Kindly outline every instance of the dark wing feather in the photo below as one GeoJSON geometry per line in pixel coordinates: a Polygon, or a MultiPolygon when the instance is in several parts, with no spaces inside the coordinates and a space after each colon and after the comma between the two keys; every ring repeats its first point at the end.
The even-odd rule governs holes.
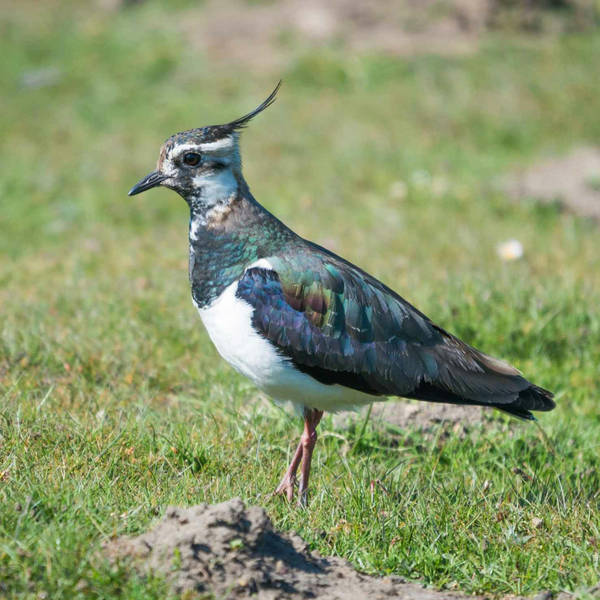
{"type": "Polygon", "coordinates": [[[253,305],[253,326],[293,361],[296,367],[326,384],[338,383],[374,395],[393,395],[439,402],[495,406],[524,418],[531,418],[529,410],[550,410],[554,405],[549,392],[531,384],[514,368],[467,345],[435,325],[424,315],[380,282],[349,263],[315,246],[301,259],[269,258],[274,270],[256,268],[248,269],[238,284],[237,295],[253,305]]]}

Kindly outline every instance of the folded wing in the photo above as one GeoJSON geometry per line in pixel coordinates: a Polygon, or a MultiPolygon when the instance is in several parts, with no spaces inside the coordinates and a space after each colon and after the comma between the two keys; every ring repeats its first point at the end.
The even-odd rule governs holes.
{"type": "Polygon", "coordinates": [[[253,306],[253,326],[268,339],[301,370],[325,384],[339,384],[374,395],[393,395],[438,402],[493,406],[522,418],[533,418],[529,410],[551,410],[554,406],[551,393],[530,383],[515,369],[506,363],[481,353],[435,325],[428,318],[383,284],[356,267],[315,246],[312,252],[299,264],[281,257],[267,259],[273,268],[252,268],[246,271],[237,288],[237,295],[253,306]]]}

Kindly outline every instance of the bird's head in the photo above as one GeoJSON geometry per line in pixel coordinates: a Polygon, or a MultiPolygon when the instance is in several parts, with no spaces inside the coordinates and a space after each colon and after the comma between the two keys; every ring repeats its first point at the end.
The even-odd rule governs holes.
{"type": "Polygon", "coordinates": [[[241,161],[239,147],[239,133],[250,121],[254,117],[273,103],[281,83],[280,81],[271,94],[254,110],[242,117],[226,124],[203,127],[174,134],[165,142],[161,148],[156,170],[140,180],[129,192],[130,197],[157,186],[163,186],[178,192],[189,204],[202,206],[205,210],[231,196],[238,189],[241,179],[241,161]]]}

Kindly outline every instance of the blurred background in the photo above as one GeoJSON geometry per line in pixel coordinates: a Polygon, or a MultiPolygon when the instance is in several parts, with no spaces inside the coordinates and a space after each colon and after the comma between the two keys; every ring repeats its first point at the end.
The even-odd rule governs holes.
{"type": "MultiPolygon", "coordinates": [[[[220,424],[245,418],[261,403],[256,392],[217,358],[190,302],[187,278],[187,207],[177,195],[160,189],[128,199],[129,187],[154,168],[161,143],[175,131],[232,120],[257,106],[282,78],[278,100],[241,135],[245,175],[256,198],[292,228],[373,273],[446,328],[489,353],[511,361],[537,383],[556,392],[559,409],[542,418],[565,461],[567,503],[556,513],[562,529],[554,544],[570,538],[563,565],[526,578],[523,589],[534,591],[542,584],[577,586],[595,579],[585,553],[598,552],[598,517],[576,511],[598,500],[598,465],[600,330],[600,95],[599,91],[600,3],[596,0],[458,0],[352,1],[186,0],[4,1],[0,1],[0,146],[0,384],[5,418],[0,453],[0,505],[25,506],[24,497],[32,498],[44,527],[7,512],[5,534],[19,547],[42,548],[39,558],[0,552],[8,573],[23,573],[22,560],[47,578],[48,589],[65,590],[79,580],[73,572],[63,581],[43,561],[63,559],[45,529],[69,531],[71,548],[104,534],[148,522],[157,504],[223,499],[237,493],[250,497],[269,487],[263,478],[278,475],[273,465],[252,481],[228,461],[216,471],[232,471],[231,488],[213,489],[213,476],[167,474],[141,487],[143,456],[135,454],[155,433],[152,456],[167,456],[187,468],[176,439],[200,448],[210,437],[198,416],[209,399],[220,424]],[[108,495],[104,483],[87,483],[80,524],[70,511],[84,493],[77,482],[103,447],[113,448],[96,460],[107,473],[115,452],[122,460],[108,495]],[[125,522],[118,515],[146,496],[143,512],[125,522]]],[[[534,428],[510,440],[504,420],[481,455],[506,443],[508,456],[541,445],[534,428]]],[[[520,593],[506,572],[486,581],[476,560],[461,586],[520,593]]],[[[391,561],[390,571],[415,574],[438,584],[442,567],[424,553],[414,572],[391,561]]],[[[243,443],[241,432],[222,435],[206,457],[243,443]]],[[[276,419],[280,440],[291,440],[297,424],[276,419]]],[[[276,452],[265,441],[261,448],[285,464],[286,441],[276,452]]],[[[322,460],[336,459],[335,439],[322,447],[322,460]]],[[[277,417],[252,414],[245,425],[277,417]]],[[[383,563],[362,557],[366,568],[379,569],[383,563]]],[[[324,553],[329,542],[314,535],[324,553]]]]}

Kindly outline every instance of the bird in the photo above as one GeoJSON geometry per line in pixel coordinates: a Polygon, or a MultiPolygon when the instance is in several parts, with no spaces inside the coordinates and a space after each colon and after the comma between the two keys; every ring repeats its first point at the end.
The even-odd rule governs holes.
{"type": "Polygon", "coordinates": [[[536,420],[531,411],[550,411],[556,406],[551,392],[528,381],[521,372],[506,362],[479,351],[443,329],[381,281],[345,259],[295,233],[254,198],[241,170],[240,135],[252,120],[274,102],[282,81],[253,111],[228,123],[197,128],[174,134],[161,146],[156,169],[143,178],[129,191],[130,197],[160,185],[178,193],[189,206],[189,275],[192,299],[210,338],[220,355],[276,402],[291,402],[303,419],[303,431],[289,465],[274,493],[306,507],[312,455],[317,439],[317,427],[325,411],[336,412],[395,397],[462,405],[492,407],[524,420],[536,420]]]}

